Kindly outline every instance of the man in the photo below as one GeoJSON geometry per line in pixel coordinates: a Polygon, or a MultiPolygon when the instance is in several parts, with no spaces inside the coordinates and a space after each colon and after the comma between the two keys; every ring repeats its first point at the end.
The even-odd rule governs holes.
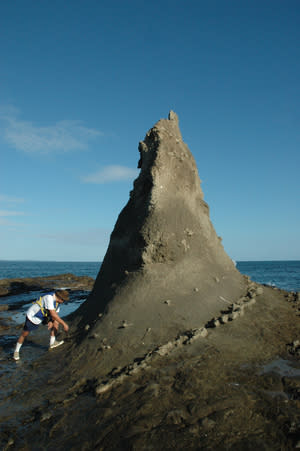
{"type": "Polygon", "coordinates": [[[63,327],[65,332],[68,332],[69,326],[59,317],[58,313],[60,309],[60,304],[69,300],[69,293],[65,290],[58,290],[42,297],[37,301],[28,309],[24,326],[22,333],[17,341],[13,357],[16,361],[20,359],[19,353],[20,349],[30,332],[38,328],[41,323],[48,324],[48,330],[50,330],[50,344],[49,349],[57,347],[63,344],[65,341],[56,341],[56,336],[60,323],[63,327]]]}

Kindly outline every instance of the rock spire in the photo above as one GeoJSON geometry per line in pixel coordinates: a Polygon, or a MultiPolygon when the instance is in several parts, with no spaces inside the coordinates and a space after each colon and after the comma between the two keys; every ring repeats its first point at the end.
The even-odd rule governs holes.
{"type": "Polygon", "coordinates": [[[204,200],[195,160],[181,136],[177,115],[171,110],[167,119],[161,119],[147,133],[144,140],[139,143],[140,158],[138,164],[140,172],[136,180],[128,202],[117,219],[103,263],[90,296],[78,311],[75,322],[83,331],[80,341],[83,352],[97,352],[107,345],[109,350],[101,356],[99,365],[108,370],[116,358],[121,365],[126,364],[135,355],[140,355],[152,348],[175,337],[178,333],[203,325],[225,307],[224,302],[232,302],[241,295],[244,285],[243,279],[226,253],[209,217],[209,208],[204,200]],[[102,345],[95,345],[95,340],[102,345]]]}

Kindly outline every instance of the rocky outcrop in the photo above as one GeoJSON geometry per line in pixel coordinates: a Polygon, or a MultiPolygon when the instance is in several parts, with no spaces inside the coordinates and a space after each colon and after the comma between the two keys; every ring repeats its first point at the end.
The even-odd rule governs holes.
{"type": "Polygon", "coordinates": [[[83,353],[97,353],[103,343],[109,341],[110,357],[101,356],[103,371],[107,371],[117,355],[120,364],[126,364],[129,359],[172,339],[185,330],[194,329],[217,315],[225,305],[221,297],[233,302],[244,294],[245,282],[226,253],[209,217],[209,208],[204,200],[195,160],[181,136],[177,115],[170,111],[169,118],[160,120],[146,135],[145,139],[139,145],[140,158],[138,165],[141,169],[127,204],[120,214],[110,238],[110,243],[92,292],[88,299],[78,311],[74,324],[84,332],[78,338],[83,353]],[[92,334],[97,336],[99,347],[88,339],[92,334]],[[130,327],[122,327],[125,322],[130,327]]]}
{"type": "Polygon", "coordinates": [[[49,290],[57,289],[65,287],[71,290],[77,289],[92,290],[94,283],[94,278],[87,276],[77,276],[69,273],[51,276],[27,278],[0,279],[0,297],[15,295],[25,293],[32,291],[49,290]]]}

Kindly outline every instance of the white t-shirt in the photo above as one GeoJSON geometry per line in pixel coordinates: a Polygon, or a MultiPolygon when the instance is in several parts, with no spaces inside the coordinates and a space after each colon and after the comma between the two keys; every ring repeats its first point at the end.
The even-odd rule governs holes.
{"type": "MultiPolygon", "coordinates": [[[[34,303],[28,310],[26,314],[28,319],[33,323],[37,325],[41,324],[43,320],[43,315],[42,317],[40,306],[36,303],[34,303]]],[[[51,310],[56,310],[58,313],[60,309],[59,304],[56,300],[56,298],[55,293],[52,294],[43,296],[42,299],[42,306],[44,309],[51,310]]]]}

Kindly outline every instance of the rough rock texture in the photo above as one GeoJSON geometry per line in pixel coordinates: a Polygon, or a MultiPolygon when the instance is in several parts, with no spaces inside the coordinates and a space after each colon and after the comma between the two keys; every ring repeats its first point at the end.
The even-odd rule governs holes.
{"type": "MultiPolygon", "coordinates": [[[[245,307],[238,317],[219,326],[209,328],[207,336],[185,337],[185,345],[174,347],[175,342],[167,343],[143,361],[137,359],[126,371],[114,368],[104,385],[96,378],[88,378],[66,366],[66,355],[76,356],[76,348],[70,353],[67,343],[33,362],[27,360],[30,347],[22,351],[22,359],[18,363],[0,358],[1,385],[0,394],[0,448],[4,450],[102,450],[173,450],[204,451],[247,450],[294,450],[300,447],[300,361],[297,353],[300,338],[299,319],[300,305],[296,295],[271,288],[250,284],[248,295],[232,308],[237,312],[238,305],[245,307]]],[[[42,340],[34,335],[36,342],[31,345],[35,356],[42,340]]],[[[88,356],[83,354],[79,363],[83,365],[88,356]]],[[[94,366],[98,363],[90,358],[89,365],[94,366]]],[[[42,328],[40,333],[48,334],[42,328]]]]}
{"type": "Polygon", "coordinates": [[[80,308],[74,323],[84,332],[77,337],[81,345],[78,354],[97,353],[104,342],[111,352],[102,353],[97,374],[108,371],[117,359],[119,365],[125,365],[133,356],[142,355],[154,347],[168,341],[188,329],[199,328],[217,314],[222,308],[242,295],[245,287],[244,279],[236,269],[232,261],[225,252],[220,239],[217,235],[209,218],[209,208],[204,200],[197,169],[193,156],[182,139],[176,114],[170,111],[169,118],[160,120],[146,135],[145,139],[139,145],[140,158],[139,162],[140,172],[127,204],[120,214],[111,236],[109,246],[92,292],[86,303],[80,308]],[[97,344],[89,339],[96,337],[97,344]]]}

